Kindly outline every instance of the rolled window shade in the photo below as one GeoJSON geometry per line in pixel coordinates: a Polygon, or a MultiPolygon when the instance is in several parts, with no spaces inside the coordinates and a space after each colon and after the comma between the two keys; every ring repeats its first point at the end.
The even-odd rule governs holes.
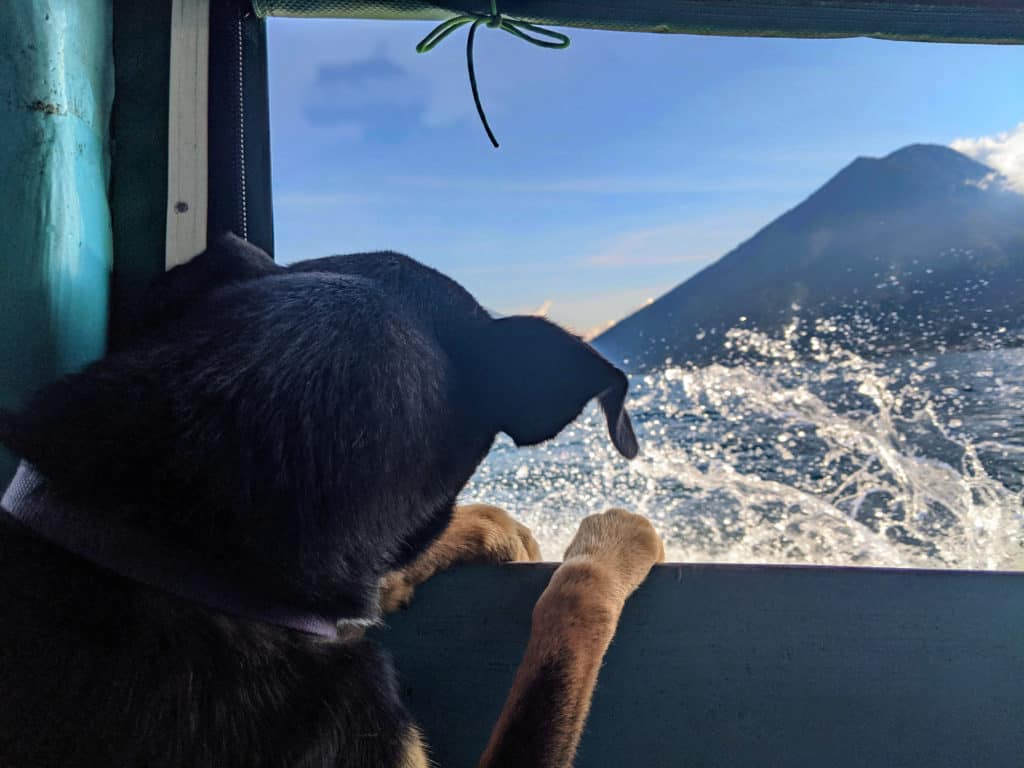
{"type": "MultiPolygon", "coordinates": [[[[540,24],[625,31],[721,35],[728,36],[834,37],[858,36],[935,42],[1024,43],[1024,6],[1017,0],[861,0],[857,2],[836,2],[832,0],[608,0],[501,0],[498,11],[508,16],[540,24]]],[[[457,2],[441,6],[414,0],[380,0],[366,3],[355,0],[253,0],[254,11],[261,16],[317,17],[439,20],[462,12],[487,13],[488,2],[457,2]]]]}

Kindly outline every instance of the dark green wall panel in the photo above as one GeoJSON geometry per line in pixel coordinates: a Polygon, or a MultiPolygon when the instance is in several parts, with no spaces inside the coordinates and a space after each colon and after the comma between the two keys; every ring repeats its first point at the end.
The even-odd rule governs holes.
{"type": "MultiPolygon", "coordinates": [[[[660,565],[627,604],[600,678],[576,768],[699,766],[799,767],[1016,768],[1024,764],[1024,574],[858,569],[660,565]]],[[[532,606],[550,577],[552,565],[514,565],[498,568],[467,568],[443,574],[421,588],[409,611],[394,616],[374,635],[394,653],[406,701],[424,728],[440,767],[475,766],[525,647],[532,606]]]]}
{"type": "Polygon", "coordinates": [[[112,343],[116,347],[130,307],[145,287],[163,271],[165,267],[170,37],[171,0],[114,0],[113,40],[116,86],[112,120],[113,149],[111,191],[114,261],[111,316],[112,343]]]}

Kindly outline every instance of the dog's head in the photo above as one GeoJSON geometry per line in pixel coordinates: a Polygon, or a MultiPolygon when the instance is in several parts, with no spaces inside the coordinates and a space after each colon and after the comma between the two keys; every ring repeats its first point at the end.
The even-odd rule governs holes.
{"type": "Polygon", "coordinates": [[[187,265],[173,269],[156,282],[141,305],[135,337],[123,350],[44,389],[20,414],[0,413],[0,441],[34,464],[58,489],[105,515],[114,516],[213,557],[237,557],[262,569],[276,598],[341,616],[365,613],[379,575],[421,552],[447,523],[455,499],[501,431],[523,446],[551,439],[596,397],[604,410],[613,444],[629,459],[638,449],[625,404],[627,377],[584,342],[544,319],[529,316],[494,319],[457,283],[403,256],[388,253],[332,257],[283,268],[245,241],[227,235],[187,265]]]}

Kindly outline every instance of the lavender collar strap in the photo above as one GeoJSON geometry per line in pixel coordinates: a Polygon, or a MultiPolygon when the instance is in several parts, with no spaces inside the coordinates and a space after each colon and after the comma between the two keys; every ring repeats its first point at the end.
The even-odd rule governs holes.
{"type": "Polygon", "coordinates": [[[141,531],[108,523],[77,508],[46,487],[43,477],[28,463],[22,461],[0,504],[5,512],[47,541],[105,569],[141,583],[231,614],[328,638],[338,637],[336,622],[322,616],[267,602],[240,585],[237,572],[233,580],[230,568],[170,547],[159,539],[141,531]]]}

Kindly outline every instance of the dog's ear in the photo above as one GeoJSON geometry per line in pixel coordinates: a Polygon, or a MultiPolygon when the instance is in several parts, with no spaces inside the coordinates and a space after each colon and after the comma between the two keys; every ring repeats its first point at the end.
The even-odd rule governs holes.
{"type": "Polygon", "coordinates": [[[486,408],[492,409],[497,428],[511,436],[517,445],[533,445],[552,438],[581,413],[587,403],[596,396],[604,412],[612,442],[622,455],[631,460],[638,452],[638,445],[629,416],[624,406],[629,383],[625,374],[579,338],[540,317],[516,316],[491,321],[486,331],[486,408]]]}
{"type": "Polygon", "coordinates": [[[182,316],[193,303],[217,289],[230,283],[259,278],[283,270],[262,249],[229,232],[217,237],[205,251],[184,264],[174,267],[156,279],[146,291],[135,315],[134,334],[138,335],[154,330],[182,316]]]}

